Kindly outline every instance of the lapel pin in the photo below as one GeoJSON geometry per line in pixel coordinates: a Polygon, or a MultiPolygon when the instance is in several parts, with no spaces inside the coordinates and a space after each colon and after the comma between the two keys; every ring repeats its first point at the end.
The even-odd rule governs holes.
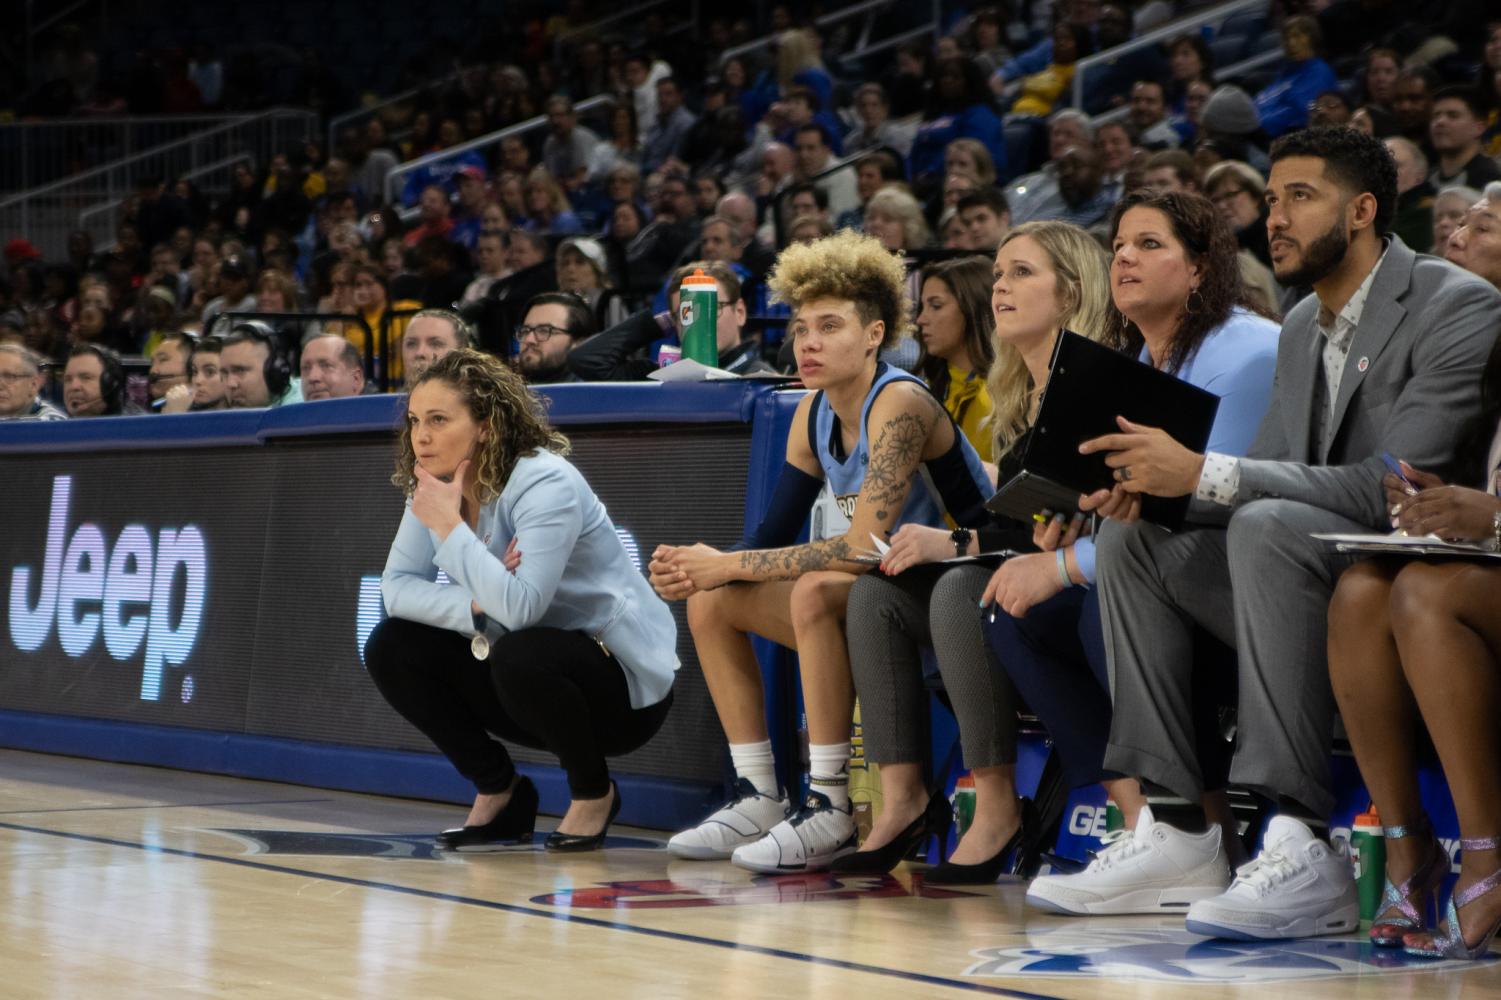
{"type": "Polygon", "coordinates": [[[1357,363],[1357,370],[1362,373],[1366,372],[1369,366],[1369,357],[1361,357],[1357,363]]]}

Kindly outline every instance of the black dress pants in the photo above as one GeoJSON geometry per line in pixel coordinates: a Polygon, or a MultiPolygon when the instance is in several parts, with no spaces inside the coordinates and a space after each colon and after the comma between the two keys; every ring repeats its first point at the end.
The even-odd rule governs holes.
{"type": "Polygon", "coordinates": [[[658,731],[671,706],[672,694],[650,707],[632,709],[623,667],[596,642],[581,632],[538,627],[508,633],[492,644],[487,662],[474,660],[469,639],[453,631],[398,618],[387,618],[372,632],[364,651],[367,670],[381,694],[395,710],[425,734],[481,794],[500,793],[510,786],[517,771],[505,747],[491,736],[557,755],[575,799],[605,797],[610,789],[606,757],[639,749],[658,731]]]}

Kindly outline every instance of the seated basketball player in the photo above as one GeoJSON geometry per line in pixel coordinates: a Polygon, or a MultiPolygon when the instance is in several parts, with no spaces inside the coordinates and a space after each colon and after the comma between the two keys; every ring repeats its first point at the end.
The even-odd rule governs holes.
{"type": "Polygon", "coordinates": [[[983,501],[992,487],[978,455],[918,378],[878,362],[879,351],[896,343],[910,316],[902,264],[873,238],[845,233],[783,251],[768,282],[774,295],[793,309],[792,336],[800,375],[811,392],[797,407],[787,444],[785,465],[768,514],[742,551],[720,552],[706,545],[661,546],[651,560],[652,583],[664,598],[688,600],[688,618],[700,662],[725,732],[737,776],[735,799],[698,826],[673,837],[668,848],[681,858],[727,858],[754,871],[783,872],[821,869],[857,846],[846,781],[854,694],[843,626],[847,597],[854,580],[873,565],[874,542],[908,523],[942,525],[945,507],[962,526],[984,522],[983,501]],[[810,743],[811,791],[801,809],[793,811],[777,782],[766,720],[760,671],[749,640],[753,632],[799,652],[810,743]],[[813,515],[809,543],[791,546],[811,508],[813,515]]]}
{"type": "Polygon", "coordinates": [[[656,733],[670,708],[676,660],[676,623],[631,560],[602,505],[578,471],[563,457],[569,442],[544,423],[538,402],[516,374],[493,356],[467,348],[447,355],[419,374],[411,390],[393,482],[409,497],[381,582],[387,617],[366,643],[366,666],[382,697],[429,738],[476,788],[477,796],[463,827],[442,832],[437,840],[445,849],[474,850],[531,838],[538,805],[537,790],[517,769],[497,737],[557,755],[573,799],[546,848],[573,851],[597,848],[620,808],[620,794],[608,774],[605,758],[637,749],[656,733]]]}

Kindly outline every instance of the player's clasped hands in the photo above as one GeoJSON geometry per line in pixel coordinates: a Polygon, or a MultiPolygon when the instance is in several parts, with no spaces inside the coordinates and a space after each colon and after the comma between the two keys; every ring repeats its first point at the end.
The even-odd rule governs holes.
{"type": "Polygon", "coordinates": [[[686,546],[659,545],[654,551],[648,567],[650,583],[664,600],[683,600],[698,591],[714,589],[728,582],[730,578],[722,571],[722,553],[710,546],[700,543],[686,546]]]}

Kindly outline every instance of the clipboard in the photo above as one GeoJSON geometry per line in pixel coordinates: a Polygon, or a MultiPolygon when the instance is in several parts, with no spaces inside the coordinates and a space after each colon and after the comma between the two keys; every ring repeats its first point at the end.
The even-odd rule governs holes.
{"type": "MultiPolygon", "coordinates": [[[[1182,445],[1200,453],[1206,449],[1220,401],[1219,396],[1066,329],[1059,335],[1050,366],[1050,374],[1022,457],[1022,469],[1003,484],[986,505],[992,514],[1024,522],[1043,510],[1070,515],[1077,512],[1080,495],[1112,487],[1115,479],[1102,454],[1081,455],[1077,448],[1083,441],[1120,431],[1115,419],[1119,414],[1134,422],[1163,429],[1182,445]]],[[[1142,518],[1171,529],[1182,525],[1191,497],[1165,498],[1143,495],[1142,518]]]]}

